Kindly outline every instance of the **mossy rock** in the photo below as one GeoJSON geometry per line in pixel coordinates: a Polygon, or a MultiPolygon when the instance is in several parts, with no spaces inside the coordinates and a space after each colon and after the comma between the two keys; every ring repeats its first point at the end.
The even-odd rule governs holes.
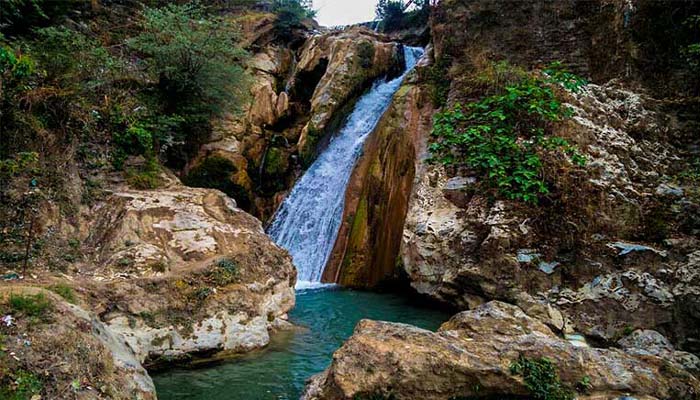
{"type": "Polygon", "coordinates": [[[287,152],[283,149],[278,147],[272,147],[268,149],[266,156],[264,168],[263,172],[266,177],[280,177],[285,175],[289,168],[289,160],[287,152]]]}
{"type": "Polygon", "coordinates": [[[183,183],[192,187],[209,188],[218,189],[225,193],[230,197],[236,200],[238,206],[245,210],[249,210],[251,203],[250,197],[247,190],[243,187],[233,182],[233,176],[237,171],[236,166],[228,159],[218,156],[213,156],[207,158],[191,170],[189,174],[183,178],[183,183]]]}

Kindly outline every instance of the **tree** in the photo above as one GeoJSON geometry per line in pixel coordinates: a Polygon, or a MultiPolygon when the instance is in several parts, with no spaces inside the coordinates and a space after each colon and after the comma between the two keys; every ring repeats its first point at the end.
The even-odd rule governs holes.
{"type": "Polygon", "coordinates": [[[316,15],[312,8],[311,0],[274,0],[272,6],[272,10],[277,16],[276,27],[278,35],[283,36],[288,35],[293,29],[301,26],[304,20],[313,18],[316,15]]]}
{"type": "Polygon", "coordinates": [[[378,19],[382,20],[384,30],[390,30],[399,28],[402,22],[404,15],[405,6],[402,0],[379,0],[379,1],[376,7],[376,15],[378,19]]]}
{"type": "Polygon", "coordinates": [[[225,17],[207,15],[206,10],[197,2],[182,5],[170,4],[161,8],[145,8],[141,23],[142,33],[126,42],[130,47],[142,56],[146,71],[156,84],[148,93],[152,96],[147,102],[149,106],[143,121],[137,122],[140,128],[168,127],[169,132],[160,132],[156,136],[151,128],[149,132],[156,141],[173,143],[171,157],[176,164],[182,162],[178,153],[195,150],[200,141],[210,132],[210,118],[223,112],[239,110],[248,93],[248,79],[243,67],[247,54],[240,45],[238,29],[225,17]]]}

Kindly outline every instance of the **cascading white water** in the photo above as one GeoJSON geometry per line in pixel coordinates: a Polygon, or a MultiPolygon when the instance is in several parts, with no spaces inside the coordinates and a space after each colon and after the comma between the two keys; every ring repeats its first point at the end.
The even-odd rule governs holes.
{"type": "Polygon", "coordinates": [[[411,71],[423,53],[423,49],[404,46],[406,69],[401,76],[388,82],[382,80],[376,81],[371,90],[360,98],[345,125],[332,139],[327,148],[308,169],[279,208],[268,230],[269,234],[277,244],[289,251],[298,270],[298,279],[297,288],[313,287],[318,285],[337,237],[343,212],[345,191],[354,166],[360,154],[366,137],[372,132],[389,105],[394,94],[398,89],[407,73],[411,71]]]}

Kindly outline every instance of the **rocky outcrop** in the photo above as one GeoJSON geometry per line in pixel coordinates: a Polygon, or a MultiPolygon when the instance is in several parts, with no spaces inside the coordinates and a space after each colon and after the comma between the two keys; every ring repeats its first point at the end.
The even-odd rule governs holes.
{"type": "Polygon", "coordinates": [[[596,338],[614,342],[625,328],[648,328],[661,330],[686,348],[695,351],[697,332],[687,321],[697,321],[698,281],[692,272],[698,243],[683,225],[684,204],[696,201],[682,195],[684,185],[673,183],[674,164],[681,154],[678,148],[662,138],[681,134],[664,120],[653,100],[626,90],[609,86],[589,85],[583,94],[567,98],[574,112],[573,121],[561,129],[561,134],[580,144],[589,157],[586,180],[560,183],[566,196],[556,201],[564,206],[528,208],[506,201],[491,202],[474,190],[477,178],[473,176],[451,176],[442,168],[434,166],[419,167],[405,226],[401,257],[412,286],[420,292],[459,307],[470,307],[494,298],[517,302],[518,293],[526,292],[557,305],[574,319],[576,329],[596,338]],[[658,220],[658,212],[665,214],[663,223],[658,220]],[[598,312],[603,303],[607,313],[598,312]],[[646,244],[656,239],[658,244],[646,244]]]}
{"type": "Polygon", "coordinates": [[[554,365],[563,385],[572,391],[577,385],[582,392],[577,399],[607,399],[633,397],[642,399],[696,399],[700,394],[700,381],[678,364],[649,354],[643,355],[618,349],[602,349],[576,346],[558,337],[545,325],[529,317],[515,306],[497,302],[491,302],[472,310],[457,314],[436,332],[432,332],[401,324],[363,320],[358,324],[352,337],[335,353],[330,368],[310,380],[302,399],[327,399],[379,398],[412,399],[493,398],[530,395],[530,387],[520,374],[511,373],[511,367],[521,359],[534,360],[547,359],[554,365]]]}
{"type": "Polygon", "coordinates": [[[241,115],[228,115],[215,122],[215,130],[210,142],[202,147],[198,155],[186,168],[184,181],[191,186],[213,186],[210,182],[197,179],[198,173],[223,174],[222,182],[215,186],[235,198],[244,209],[267,221],[304,168],[316,157],[318,150],[324,147],[331,133],[338,128],[357,97],[379,77],[397,75],[404,69],[400,46],[387,38],[362,28],[311,34],[300,48],[285,46],[273,41],[266,35],[264,27],[272,22],[266,14],[247,16],[248,25],[256,27],[247,34],[255,45],[249,68],[253,79],[249,104],[241,115]],[[217,159],[216,166],[223,166],[224,172],[212,167],[211,158],[217,159]]]}
{"type": "Polygon", "coordinates": [[[339,111],[348,109],[352,104],[352,100],[360,95],[375,79],[386,75],[390,77],[399,75],[403,70],[404,63],[398,43],[384,42],[386,39],[363,28],[354,28],[347,31],[311,37],[302,50],[292,83],[294,89],[306,83],[299,80],[300,76],[313,75],[315,71],[325,70],[310,99],[310,117],[299,138],[299,153],[305,163],[312,161],[323,139],[341,124],[345,114],[339,111]]]}
{"type": "Polygon", "coordinates": [[[95,221],[87,245],[100,249],[93,268],[86,265],[77,282],[86,293],[86,301],[111,330],[122,335],[135,351],[140,360],[151,362],[167,361],[199,354],[208,355],[221,351],[241,352],[264,346],[269,342],[269,331],[285,323],[286,314],[294,305],[294,289],[296,272],[287,253],[272,243],[265,234],[258,220],[237,208],[234,201],[215,190],[187,188],[176,184],[165,189],[150,191],[117,191],[103,204],[94,209],[95,221]]]}
{"type": "Polygon", "coordinates": [[[132,350],[124,342],[122,338],[114,333],[94,315],[46,290],[19,286],[2,286],[0,292],[0,394],[9,398],[43,398],[52,399],[72,397],[84,399],[156,399],[155,388],[152,381],[132,350]]]}
{"type": "Polygon", "coordinates": [[[558,310],[556,330],[582,333],[594,340],[614,344],[626,330],[657,329],[681,349],[699,352],[698,282],[695,268],[698,245],[698,199],[693,180],[684,177],[694,174],[689,162],[697,152],[697,104],[692,100],[660,101],[655,92],[641,89],[649,83],[636,69],[640,60],[629,29],[643,25],[654,2],[508,2],[442,2],[438,5],[432,20],[434,63],[420,66],[414,79],[402,88],[367,145],[348,187],[342,227],[323,280],[368,288],[389,277],[404,276],[419,293],[463,310],[496,298],[523,306],[558,310]],[[479,177],[467,170],[448,169],[426,163],[433,101],[446,79],[448,102],[467,102],[483,95],[484,67],[502,59],[527,70],[557,59],[594,81],[576,95],[558,87],[557,93],[573,112],[571,119],[554,127],[554,133],[576,145],[589,159],[584,170],[564,166],[547,172],[553,191],[535,207],[497,198],[480,190],[479,177]],[[596,50],[601,42],[610,46],[604,55],[596,50]],[[599,24],[603,27],[591,34],[589,27],[599,24]],[[403,241],[397,254],[396,239],[403,241]],[[415,174],[414,183],[406,183],[415,174]]]}

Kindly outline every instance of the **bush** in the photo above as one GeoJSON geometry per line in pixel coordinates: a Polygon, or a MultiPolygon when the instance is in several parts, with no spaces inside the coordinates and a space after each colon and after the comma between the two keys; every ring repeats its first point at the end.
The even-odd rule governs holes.
{"type": "Polygon", "coordinates": [[[68,302],[72,304],[76,304],[77,300],[73,288],[65,284],[55,284],[57,285],[50,286],[49,289],[63,298],[68,302]]]}
{"type": "Polygon", "coordinates": [[[42,381],[34,373],[21,369],[9,373],[4,376],[0,376],[0,399],[7,400],[28,400],[41,392],[43,385],[42,381]]]}
{"type": "Polygon", "coordinates": [[[240,46],[238,30],[231,21],[223,17],[207,15],[203,7],[195,2],[183,5],[170,4],[162,8],[146,8],[143,12],[141,23],[142,33],[126,42],[130,48],[138,52],[144,59],[145,70],[157,84],[145,91],[146,110],[136,120],[129,123],[129,127],[143,128],[151,135],[155,150],[162,152],[167,149],[170,162],[179,167],[210,133],[210,118],[225,111],[237,111],[247,98],[249,81],[243,67],[247,54],[240,46]]]}
{"type": "Polygon", "coordinates": [[[301,27],[304,20],[313,18],[316,12],[312,10],[311,0],[274,0],[272,6],[272,11],[277,15],[277,19],[275,25],[278,36],[286,36],[290,34],[293,29],[301,27]]]}
{"type": "Polygon", "coordinates": [[[408,9],[402,0],[379,0],[375,9],[377,19],[382,20],[381,27],[382,31],[392,31],[419,26],[427,24],[430,13],[430,0],[425,0],[413,1],[411,9],[408,9]]]}
{"type": "Polygon", "coordinates": [[[405,6],[402,0],[379,0],[375,10],[377,19],[381,19],[383,31],[397,29],[401,27],[404,14],[404,10],[405,6]]]}
{"type": "Polygon", "coordinates": [[[546,79],[527,78],[516,84],[506,86],[503,94],[492,95],[464,107],[459,104],[435,116],[432,135],[435,140],[429,148],[436,158],[432,159],[447,165],[470,168],[483,178],[488,186],[497,190],[499,194],[509,199],[537,203],[540,195],[550,193],[544,178],[541,154],[562,152],[569,156],[571,161],[580,166],[585,165],[585,159],[563,138],[548,136],[552,124],[568,116],[570,112],[556,97],[550,83],[558,83],[575,90],[583,84],[583,80],[560,70],[555,64],[546,79]]]}
{"type": "Polygon", "coordinates": [[[0,130],[0,159],[10,158],[14,153],[20,150],[25,140],[23,132],[28,129],[22,99],[34,83],[36,76],[36,64],[33,58],[9,47],[0,45],[0,122],[3,126],[0,130]]]}
{"type": "Polygon", "coordinates": [[[574,392],[568,389],[560,382],[558,374],[554,365],[548,358],[530,359],[521,356],[518,360],[513,362],[510,366],[510,370],[512,374],[522,376],[528,389],[535,400],[573,400],[575,397],[574,392]]]}
{"type": "Polygon", "coordinates": [[[9,298],[9,305],[12,311],[27,317],[37,318],[38,317],[44,317],[47,311],[51,310],[53,304],[44,294],[40,293],[36,295],[19,295],[11,294],[9,298]]]}
{"type": "Polygon", "coordinates": [[[248,54],[240,47],[238,29],[225,18],[206,15],[204,10],[197,2],[183,5],[170,4],[162,8],[145,8],[141,23],[142,33],[127,42],[129,46],[144,56],[147,71],[158,83],[157,88],[160,92],[162,100],[166,102],[165,110],[178,110],[199,113],[215,114],[239,106],[246,93],[245,76],[242,64],[248,54]]]}

